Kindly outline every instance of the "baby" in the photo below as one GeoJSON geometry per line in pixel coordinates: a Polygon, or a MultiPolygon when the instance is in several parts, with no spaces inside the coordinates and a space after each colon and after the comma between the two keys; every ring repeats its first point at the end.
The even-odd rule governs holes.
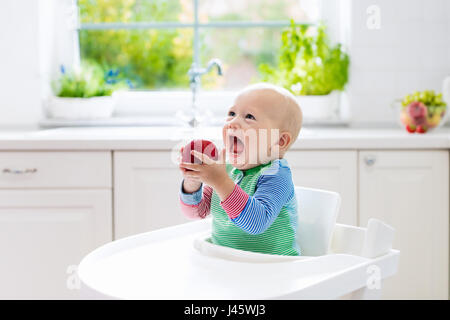
{"type": "Polygon", "coordinates": [[[211,212],[213,218],[211,242],[215,244],[260,253],[297,256],[301,254],[297,241],[297,203],[290,168],[284,156],[300,132],[302,121],[302,113],[299,105],[293,95],[285,89],[265,83],[250,85],[239,93],[229,110],[226,122],[223,128],[223,140],[225,147],[221,152],[217,161],[195,150],[190,153],[203,162],[201,164],[179,163],[184,178],[181,185],[180,200],[183,213],[189,218],[195,219],[204,218],[211,212]]]}

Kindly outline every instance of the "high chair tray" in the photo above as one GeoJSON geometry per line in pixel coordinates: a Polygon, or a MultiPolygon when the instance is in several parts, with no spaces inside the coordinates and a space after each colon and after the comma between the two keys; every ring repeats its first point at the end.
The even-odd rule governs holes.
{"type": "Polygon", "coordinates": [[[375,264],[385,278],[396,272],[398,251],[392,250],[382,256],[372,259],[349,254],[332,254],[315,257],[287,257],[247,252],[218,246],[206,241],[210,233],[210,218],[201,221],[188,223],[124,238],[99,247],[84,258],[77,269],[80,281],[82,298],[106,299],[253,299],[332,299],[365,288],[368,280],[368,267],[375,264]]]}

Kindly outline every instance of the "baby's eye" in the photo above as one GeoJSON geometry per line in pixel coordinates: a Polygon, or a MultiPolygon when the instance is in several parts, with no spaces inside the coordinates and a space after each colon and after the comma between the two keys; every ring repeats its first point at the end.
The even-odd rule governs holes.
{"type": "Polygon", "coordinates": [[[246,117],[248,119],[256,120],[254,116],[251,114],[247,114],[246,117]]]}
{"type": "Polygon", "coordinates": [[[235,112],[233,111],[229,111],[228,114],[228,116],[235,116],[235,112]]]}

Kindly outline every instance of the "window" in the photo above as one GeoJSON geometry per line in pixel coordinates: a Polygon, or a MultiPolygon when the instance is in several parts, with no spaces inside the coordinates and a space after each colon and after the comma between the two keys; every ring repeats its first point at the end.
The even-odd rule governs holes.
{"type": "Polygon", "coordinates": [[[78,32],[81,59],[95,60],[106,68],[119,70],[121,76],[130,79],[136,89],[188,88],[189,83],[187,73],[193,62],[203,66],[212,58],[218,58],[223,62],[224,76],[220,77],[212,72],[202,77],[202,85],[204,89],[237,89],[258,78],[258,64],[275,62],[282,28],[289,25],[291,18],[298,23],[315,23],[320,17],[320,0],[132,0],[78,0],[80,22],[78,32]]]}

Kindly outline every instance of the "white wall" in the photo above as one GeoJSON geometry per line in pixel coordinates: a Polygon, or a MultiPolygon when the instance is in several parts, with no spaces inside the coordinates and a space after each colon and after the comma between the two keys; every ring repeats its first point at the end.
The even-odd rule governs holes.
{"type": "Polygon", "coordinates": [[[441,92],[443,79],[450,74],[450,1],[446,0],[352,0],[350,49],[351,57],[351,78],[349,87],[350,105],[354,124],[371,123],[380,123],[386,121],[394,121],[390,105],[393,100],[413,91],[431,89],[441,92]],[[366,26],[369,15],[365,12],[370,5],[377,5],[380,10],[380,29],[370,29],[366,26]]]}
{"type": "Polygon", "coordinates": [[[39,64],[38,45],[38,1],[32,0],[2,0],[0,3],[0,125],[25,124],[32,124],[41,116],[40,97],[39,64]]]}
{"type": "Polygon", "coordinates": [[[39,120],[43,117],[42,106],[43,98],[50,93],[50,80],[58,73],[60,64],[70,65],[79,58],[74,45],[73,31],[74,25],[71,19],[72,13],[71,8],[72,0],[0,0],[0,126],[36,126],[39,120]]]}

